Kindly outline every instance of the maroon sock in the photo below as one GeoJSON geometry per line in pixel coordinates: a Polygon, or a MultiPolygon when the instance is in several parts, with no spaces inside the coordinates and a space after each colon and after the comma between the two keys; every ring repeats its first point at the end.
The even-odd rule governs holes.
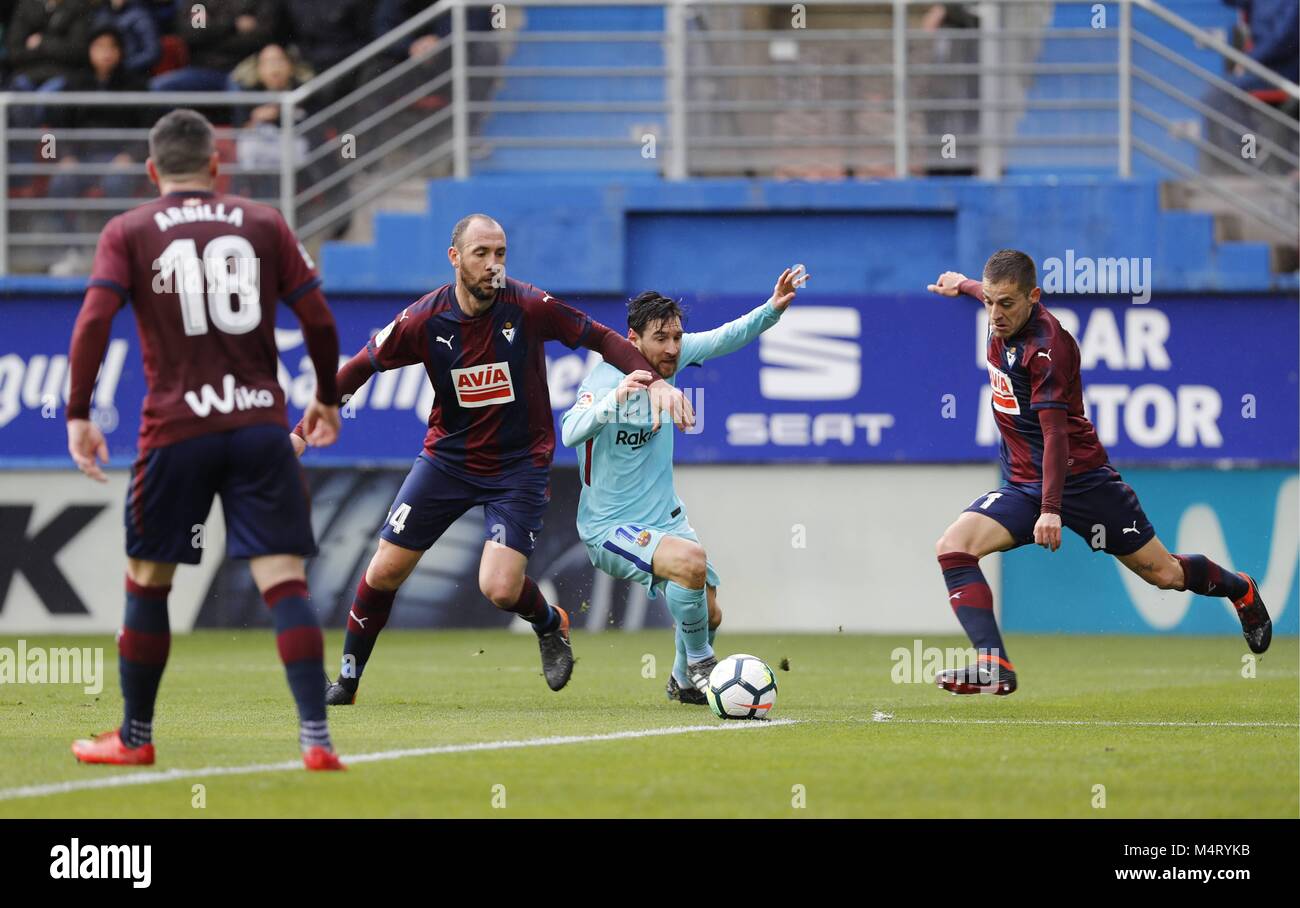
{"type": "Polygon", "coordinates": [[[525,576],[520,594],[514,604],[507,606],[504,610],[514,613],[533,625],[535,630],[540,634],[549,633],[559,622],[559,616],[557,611],[551,608],[532,578],[525,576]]]}
{"type": "Polygon", "coordinates": [[[1249,589],[1247,583],[1240,575],[1226,570],[1203,555],[1196,554],[1188,555],[1175,554],[1174,556],[1181,564],[1184,576],[1184,589],[1205,596],[1224,597],[1235,601],[1245,597],[1249,589]]]}
{"type": "Polygon", "coordinates": [[[350,609],[345,637],[343,663],[340,677],[358,681],[375,645],[378,635],[388,621],[396,592],[379,590],[370,587],[363,576],[357,588],[353,604],[350,609]]]}

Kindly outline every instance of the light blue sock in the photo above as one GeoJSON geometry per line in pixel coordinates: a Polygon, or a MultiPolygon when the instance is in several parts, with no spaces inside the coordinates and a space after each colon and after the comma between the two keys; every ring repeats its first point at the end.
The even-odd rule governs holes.
{"type": "Polygon", "coordinates": [[[708,613],[705,590],[703,586],[698,589],[688,589],[670,581],[667,585],[666,596],[668,607],[678,625],[678,632],[682,637],[689,662],[698,662],[714,655],[708,639],[708,613]]]}
{"type": "Polygon", "coordinates": [[[688,662],[685,643],[679,626],[674,624],[675,648],[675,658],[672,673],[679,685],[686,687],[691,686],[687,672],[688,662]]]}

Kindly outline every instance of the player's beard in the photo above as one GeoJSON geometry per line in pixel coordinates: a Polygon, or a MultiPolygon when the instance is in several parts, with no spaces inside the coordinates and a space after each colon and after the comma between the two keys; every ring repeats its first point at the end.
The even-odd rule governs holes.
{"type": "Polygon", "coordinates": [[[480,283],[476,282],[471,284],[466,283],[466,288],[471,295],[480,302],[490,302],[494,300],[498,289],[489,283],[486,287],[480,283]]]}

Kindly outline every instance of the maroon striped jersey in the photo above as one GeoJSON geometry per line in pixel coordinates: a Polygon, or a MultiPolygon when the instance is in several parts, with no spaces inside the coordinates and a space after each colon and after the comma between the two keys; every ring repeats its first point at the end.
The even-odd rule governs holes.
{"type": "Polygon", "coordinates": [[[293,306],[321,283],[313,262],[276,209],[240,197],[203,191],[177,191],[141,205],[111,219],[100,235],[89,286],[109,289],[119,296],[119,305],[131,304],[137,323],[148,391],[143,404],[140,439],[141,450],[172,444],[199,435],[263,423],[285,424],[285,398],[278,380],[278,359],[274,335],[277,299],[293,306]]]}
{"type": "MultiPolygon", "coordinates": [[[[471,317],[459,307],[452,284],[443,285],[406,308],[366,345],[370,365],[378,372],[422,362],[435,393],[423,449],[429,457],[455,474],[471,477],[496,475],[522,468],[548,468],[552,460],[555,442],[543,342],[556,339],[570,348],[582,346],[611,355],[615,351],[641,359],[633,347],[598,322],[533,285],[507,278],[494,303],[484,313],[471,317]]],[[[341,380],[341,393],[348,394],[350,383],[341,380]]]]}
{"type": "MultiPolygon", "coordinates": [[[[1003,475],[1010,482],[1043,483],[1043,432],[1037,411],[1050,408],[1065,409],[1068,440],[1066,478],[1107,464],[1109,458],[1084,410],[1079,349],[1075,340],[1041,302],[1034,303],[1024,326],[1013,336],[1004,340],[990,329],[988,334],[987,365],[992,390],[991,403],[1002,440],[1000,453],[1003,475]]],[[[970,279],[962,284],[961,291],[983,301],[982,285],[970,279]]]]}

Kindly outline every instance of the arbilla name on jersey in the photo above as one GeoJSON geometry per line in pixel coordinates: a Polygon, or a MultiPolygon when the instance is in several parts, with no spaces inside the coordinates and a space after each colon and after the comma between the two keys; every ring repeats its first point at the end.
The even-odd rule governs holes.
{"type": "Polygon", "coordinates": [[[460,407],[473,408],[504,404],[513,401],[515,397],[509,362],[498,362],[489,364],[451,370],[452,381],[460,407]]]}
{"type": "Polygon", "coordinates": [[[1009,414],[1021,414],[1021,409],[1009,376],[990,363],[988,369],[992,391],[992,404],[995,410],[1009,414]]]}

